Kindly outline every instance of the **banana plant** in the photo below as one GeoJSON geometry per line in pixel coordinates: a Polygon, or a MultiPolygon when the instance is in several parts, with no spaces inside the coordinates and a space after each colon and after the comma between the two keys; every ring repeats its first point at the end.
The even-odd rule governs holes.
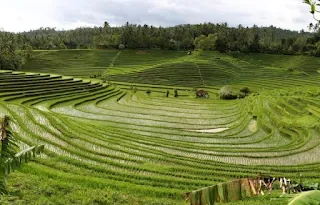
{"type": "Polygon", "coordinates": [[[7,182],[8,176],[10,172],[15,170],[20,167],[21,163],[26,163],[32,159],[34,159],[36,155],[38,155],[44,150],[44,145],[38,145],[19,151],[19,148],[17,144],[17,140],[14,137],[9,127],[9,119],[6,115],[3,119],[0,119],[1,124],[0,131],[1,140],[0,161],[0,196],[7,193],[7,182]]]}
{"type": "Polygon", "coordinates": [[[314,28],[316,30],[318,29],[320,25],[319,26],[320,19],[319,15],[320,11],[319,9],[320,5],[320,0],[303,0],[303,4],[304,3],[310,6],[310,12],[312,15],[314,19],[317,22],[314,26],[311,22],[309,26],[310,28],[314,28]]]}

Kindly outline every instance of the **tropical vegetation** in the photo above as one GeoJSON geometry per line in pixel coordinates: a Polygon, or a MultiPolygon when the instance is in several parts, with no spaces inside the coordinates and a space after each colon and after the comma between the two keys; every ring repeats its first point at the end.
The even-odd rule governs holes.
{"type": "MultiPolygon", "coordinates": [[[[9,177],[8,194],[3,197],[3,204],[185,204],[183,193],[235,179],[255,176],[262,173],[278,177],[285,175],[294,180],[300,179],[305,182],[317,182],[319,177],[319,125],[320,109],[319,70],[317,57],[264,54],[221,53],[212,51],[196,51],[189,55],[184,51],[144,50],[86,50],[32,51],[32,57],[17,71],[1,71],[0,76],[0,113],[10,116],[12,131],[22,144],[32,146],[39,144],[45,145],[44,156],[23,166],[9,177]],[[220,100],[219,91],[226,86],[234,92],[246,92],[246,97],[233,100],[220,100]],[[195,91],[203,89],[211,95],[209,99],[196,98],[195,91]]],[[[275,192],[269,197],[254,198],[242,204],[265,204],[281,195],[280,190],[275,192]]],[[[278,200],[274,204],[284,204],[288,201],[278,200]]]]}

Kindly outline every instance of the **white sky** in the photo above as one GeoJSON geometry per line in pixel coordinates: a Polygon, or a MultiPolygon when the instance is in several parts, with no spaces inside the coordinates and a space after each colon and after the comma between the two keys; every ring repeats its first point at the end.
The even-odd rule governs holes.
{"type": "Polygon", "coordinates": [[[296,30],[306,29],[312,18],[307,5],[302,3],[302,0],[214,0],[89,0],[0,0],[0,29],[17,32],[44,27],[55,27],[58,29],[69,29],[81,26],[102,26],[104,21],[108,21],[112,25],[123,25],[126,21],[137,24],[151,24],[157,26],[171,26],[179,24],[190,23],[190,24],[208,22],[217,23],[226,22],[233,27],[239,24],[246,26],[251,26],[255,24],[259,26],[267,26],[271,25],[287,29],[296,30]]]}

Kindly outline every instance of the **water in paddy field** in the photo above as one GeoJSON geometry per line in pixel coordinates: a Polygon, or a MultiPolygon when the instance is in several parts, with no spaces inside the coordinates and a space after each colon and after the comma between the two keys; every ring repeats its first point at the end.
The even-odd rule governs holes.
{"type": "MultiPolygon", "coordinates": [[[[319,177],[319,121],[319,74],[302,77],[268,65],[253,70],[254,65],[249,61],[241,60],[222,54],[219,60],[210,52],[204,53],[197,57],[188,57],[181,61],[182,54],[175,54],[174,59],[167,55],[147,62],[138,56],[135,62],[127,62],[134,53],[124,51],[115,58],[115,53],[109,55],[110,59],[114,59],[108,82],[92,78],[88,80],[56,77],[48,75],[31,75],[12,73],[0,74],[0,112],[12,117],[12,130],[26,147],[35,143],[45,144],[47,159],[41,158],[27,165],[29,169],[23,169],[19,174],[38,178],[54,187],[55,183],[62,183],[92,193],[98,189],[105,193],[116,193],[134,198],[138,196],[143,200],[149,197],[167,200],[173,196],[177,197],[186,192],[244,176],[254,176],[259,172],[274,175],[285,173],[292,179],[299,173],[303,174],[307,180],[312,181],[319,177]],[[233,92],[239,92],[244,86],[250,88],[251,93],[243,99],[227,100],[219,100],[219,91],[227,83],[233,92]],[[196,91],[202,89],[210,93],[210,99],[196,98],[196,91]],[[92,184],[98,187],[94,190],[90,188],[92,184]],[[135,93],[130,85],[138,88],[135,93]],[[175,88],[179,94],[175,98],[175,88]],[[54,183],[45,176],[53,178],[54,183]]],[[[70,63],[71,69],[62,70],[67,74],[77,71],[76,63],[86,62],[86,58],[79,58],[70,63]]],[[[91,64],[81,67],[81,75],[87,75],[84,68],[104,66],[91,64]]],[[[171,204],[180,203],[178,199],[169,199],[171,204]]],[[[50,54],[50,58],[55,58],[55,54],[50,54]]],[[[62,72],[58,66],[56,72],[62,72]]]]}

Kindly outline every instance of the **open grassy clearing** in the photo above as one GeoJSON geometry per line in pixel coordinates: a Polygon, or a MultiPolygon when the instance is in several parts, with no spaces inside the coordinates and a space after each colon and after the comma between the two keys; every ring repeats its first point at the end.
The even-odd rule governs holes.
{"type": "MultiPolygon", "coordinates": [[[[295,179],[300,173],[305,181],[317,181],[320,175],[320,120],[320,103],[319,74],[313,71],[316,65],[304,63],[306,75],[288,71],[279,65],[285,62],[266,63],[256,64],[259,58],[263,61],[271,61],[274,57],[262,55],[233,58],[219,53],[199,52],[187,57],[184,52],[168,53],[161,51],[121,51],[89,51],[59,51],[41,52],[18,73],[8,71],[0,73],[0,113],[12,116],[12,127],[20,141],[28,145],[45,144],[45,156],[23,167],[20,171],[11,175],[9,195],[5,199],[5,203],[12,204],[103,204],[185,204],[182,193],[237,178],[257,175],[260,172],[277,176],[285,175],[295,179]],[[240,100],[224,101],[216,99],[217,90],[227,84],[236,89],[246,86],[259,93],[240,100]],[[87,79],[93,73],[88,68],[98,68],[113,84],[104,84],[96,79],[87,79]],[[202,87],[211,92],[211,99],[195,99],[193,89],[202,87]],[[61,74],[69,76],[81,76],[86,79],[76,79],[37,72],[61,74]],[[173,88],[179,88],[179,98],[173,98],[173,88]],[[130,90],[129,85],[137,86],[137,92],[130,90]],[[169,97],[165,97],[167,90],[171,91],[169,97]],[[40,197],[34,198],[30,196],[36,193],[40,197]],[[34,182],[42,182],[39,188],[34,182]],[[147,95],[145,90],[150,90],[151,94],[147,95]],[[34,73],[22,73],[30,70],[34,73]],[[65,193],[69,195],[61,200],[65,193]],[[74,58],[75,54],[83,57],[74,58]]],[[[253,199],[254,204],[265,204],[271,200],[265,198],[260,200],[253,199]]],[[[289,57],[284,57],[283,61],[290,61],[289,57]]],[[[242,204],[252,204],[251,200],[242,204]]]]}

